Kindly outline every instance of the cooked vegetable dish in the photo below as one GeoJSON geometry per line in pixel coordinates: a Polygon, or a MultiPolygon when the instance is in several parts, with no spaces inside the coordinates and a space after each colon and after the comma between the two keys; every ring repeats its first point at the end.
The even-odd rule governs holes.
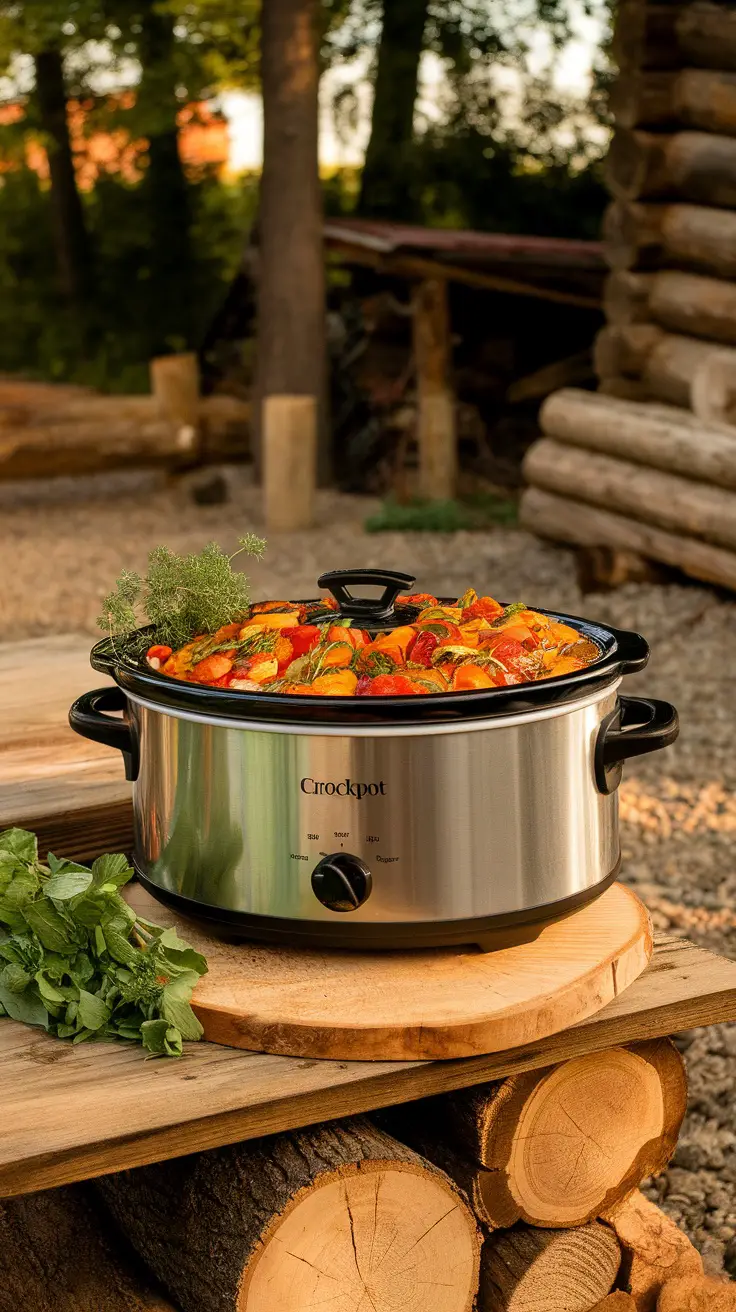
{"type": "Polygon", "coordinates": [[[447,604],[426,593],[403,597],[395,605],[407,610],[407,623],[372,635],[349,619],[329,616],[338,606],[333,599],[308,603],[274,601],[252,604],[246,618],[195,638],[175,651],[163,644],[150,647],[145,657],[151,669],[184,681],[241,691],[330,696],[402,696],[488,689],[570,674],[591,664],[601,655],[597,645],[574,628],[517,603],[505,607],[489,597],[479,597],[471,588],[454,604],[447,604]]]}

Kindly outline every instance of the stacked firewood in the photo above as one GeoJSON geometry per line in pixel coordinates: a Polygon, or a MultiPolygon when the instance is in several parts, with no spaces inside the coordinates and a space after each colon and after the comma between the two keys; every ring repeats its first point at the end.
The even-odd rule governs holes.
{"type": "Polygon", "coordinates": [[[619,69],[611,97],[616,127],[607,163],[607,182],[614,199],[605,217],[604,249],[611,272],[604,300],[608,324],[596,343],[596,362],[602,390],[620,396],[654,399],[685,407],[704,397],[709,419],[719,418],[710,395],[709,366],[720,379],[724,373],[736,376],[736,58],[736,7],[707,0],[679,3],[656,0],[620,0],[614,42],[614,57],[619,69]]]}
{"type": "Polygon", "coordinates": [[[524,460],[524,473],[529,486],[521,501],[521,523],[537,535],[577,545],[599,585],[652,577],[643,566],[647,560],[662,562],[701,580],[736,590],[736,426],[704,422],[683,409],[651,403],[647,404],[569,388],[556,393],[545,402],[539,418],[545,436],[531,447],[524,460]]]}
{"type": "Polygon", "coordinates": [[[93,1186],[75,1186],[0,1204],[0,1307],[19,1312],[274,1312],[311,1312],[319,1307],[342,1312],[617,1312],[735,1312],[735,1286],[704,1274],[701,1258],[687,1238],[637,1187],[644,1178],[663,1169],[674,1148],[686,1103],[685,1077],[679,1052],[666,1040],[653,1040],[572,1059],[560,1065],[382,1113],[373,1121],[356,1118],[215,1150],[102,1178],[93,1186]]]}

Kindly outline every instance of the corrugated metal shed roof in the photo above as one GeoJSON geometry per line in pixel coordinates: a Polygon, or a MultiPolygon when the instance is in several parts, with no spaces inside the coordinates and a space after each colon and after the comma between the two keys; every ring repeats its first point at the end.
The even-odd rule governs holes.
{"type": "Polygon", "coordinates": [[[549,268],[604,270],[603,248],[600,242],[512,234],[443,229],[372,220],[346,218],[326,222],[324,230],[328,244],[345,248],[350,246],[384,255],[413,251],[479,266],[506,264],[540,266],[549,268]]]}

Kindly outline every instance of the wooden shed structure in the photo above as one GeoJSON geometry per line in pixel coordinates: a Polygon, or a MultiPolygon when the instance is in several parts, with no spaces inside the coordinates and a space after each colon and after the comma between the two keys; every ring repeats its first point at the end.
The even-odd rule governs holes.
{"type": "Polygon", "coordinates": [[[581,546],[594,546],[662,561],[701,579],[736,589],[736,6],[732,0],[620,0],[614,39],[618,76],[611,95],[616,127],[606,167],[611,200],[604,222],[604,255],[610,271],[604,293],[606,324],[594,346],[599,388],[596,394],[568,389],[549,397],[541,413],[544,438],[529,451],[524,466],[529,487],[522,502],[522,522],[533,531],[581,546]]]}

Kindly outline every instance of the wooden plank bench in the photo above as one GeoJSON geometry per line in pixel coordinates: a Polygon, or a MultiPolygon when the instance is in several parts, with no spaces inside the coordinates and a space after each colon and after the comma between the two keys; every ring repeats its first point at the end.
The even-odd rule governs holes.
{"type": "MultiPolygon", "coordinates": [[[[183,1061],[149,1061],[136,1048],[104,1043],[72,1047],[7,1020],[0,1024],[0,1196],[9,1196],[241,1140],[391,1105],[545,1066],[589,1052],[736,1017],[736,964],[676,938],[660,938],[651,964],[637,982],[595,1017],[537,1044],[492,1056],[444,1062],[352,1062],[304,1060],[243,1052],[205,1043],[193,1045],[183,1061]]],[[[72,698],[103,680],[88,667],[89,637],[61,637],[0,645],[0,829],[15,823],[38,831],[42,847],[90,860],[102,851],[129,850],[132,836],[130,794],[117,754],[75,736],[66,724],[72,698]]]]}

